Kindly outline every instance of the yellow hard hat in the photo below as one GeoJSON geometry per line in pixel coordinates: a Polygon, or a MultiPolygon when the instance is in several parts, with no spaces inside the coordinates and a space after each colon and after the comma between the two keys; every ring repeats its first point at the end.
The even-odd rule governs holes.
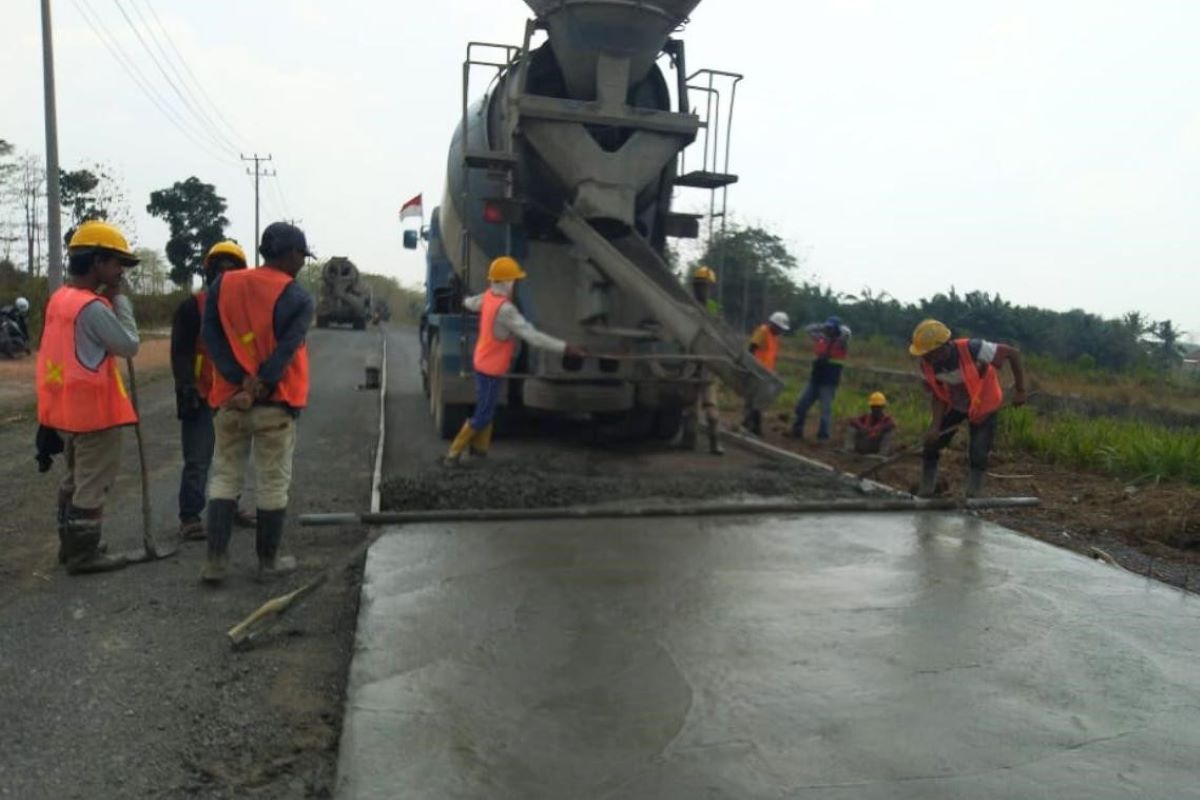
{"type": "Polygon", "coordinates": [[[949,341],[951,337],[950,329],[942,323],[932,319],[927,319],[918,324],[913,333],[912,340],[909,350],[913,356],[921,357],[940,347],[949,341]]]}
{"type": "Polygon", "coordinates": [[[883,392],[877,391],[871,394],[868,399],[868,404],[870,408],[881,407],[885,407],[887,404],[887,399],[883,392]]]}
{"type": "Polygon", "coordinates": [[[242,247],[236,242],[232,240],[227,240],[216,243],[212,246],[204,257],[204,266],[207,267],[212,259],[220,255],[224,255],[231,256],[239,260],[243,266],[247,265],[247,257],[242,247]]]}
{"type": "Polygon", "coordinates": [[[500,282],[524,279],[526,275],[516,260],[508,256],[501,256],[492,261],[488,273],[488,280],[494,282],[500,282]]]}
{"type": "Polygon", "coordinates": [[[706,266],[699,266],[692,275],[692,280],[698,282],[703,281],[711,283],[716,283],[717,278],[715,272],[710,268],[706,266]]]}
{"type": "Polygon", "coordinates": [[[68,251],[75,251],[92,248],[108,252],[118,257],[124,266],[133,266],[139,263],[139,259],[133,253],[125,237],[117,227],[109,223],[97,220],[83,222],[75,231],[68,244],[68,251]]]}

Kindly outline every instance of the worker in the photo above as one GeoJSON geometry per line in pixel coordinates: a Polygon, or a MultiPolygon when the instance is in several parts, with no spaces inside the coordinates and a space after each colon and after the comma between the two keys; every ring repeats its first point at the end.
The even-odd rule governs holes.
{"type": "Polygon", "coordinates": [[[264,264],[257,269],[230,271],[216,277],[207,294],[202,326],[203,341],[216,367],[208,400],[214,412],[215,446],[207,515],[207,558],[201,573],[202,580],[213,585],[224,580],[227,568],[227,552],[246,466],[252,451],[256,478],[256,547],[259,579],[273,578],[295,570],[295,559],[278,555],[285,527],[298,415],[308,403],[309,367],[305,338],[313,318],[314,304],[311,296],[294,279],[311,253],[303,231],[288,223],[274,222],[263,231],[259,248],[264,264]]]}
{"type": "MultiPolygon", "coordinates": [[[[204,540],[205,533],[201,515],[205,505],[207,479],[214,452],[214,436],[212,411],[207,401],[213,384],[214,367],[202,340],[201,329],[208,287],[224,272],[247,268],[247,257],[238,242],[227,240],[214,244],[206,254],[203,263],[204,288],[183,300],[177,308],[173,320],[170,343],[172,366],[175,384],[177,416],[181,423],[181,439],[183,462],[178,499],[181,538],[185,540],[204,540]]],[[[253,518],[238,509],[235,519],[242,525],[254,525],[253,518]]]]}
{"type": "Polygon", "coordinates": [[[969,469],[965,495],[973,498],[981,491],[996,431],[998,414],[1003,402],[1003,392],[998,373],[1005,364],[1010,365],[1014,380],[1013,406],[1022,406],[1027,400],[1024,369],[1020,352],[1017,348],[980,339],[952,339],[950,329],[938,320],[928,319],[918,324],[913,334],[909,352],[918,358],[926,384],[931,393],[931,425],[925,436],[922,469],[918,496],[929,497],[935,492],[940,453],[952,440],[958,425],[965,421],[969,423],[969,469]]]}
{"type": "Polygon", "coordinates": [[[515,357],[519,339],[532,347],[573,358],[583,358],[586,354],[583,349],[538,331],[522,316],[515,303],[516,283],[527,276],[516,260],[502,255],[491,262],[488,272],[489,289],[464,300],[465,309],[481,315],[473,359],[476,399],[473,415],[466,421],[453,441],[443,461],[446,466],[457,465],[468,446],[474,456],[486,456],[490,448],[495,410],[503,380],[515,357]]]}
{"type": "MultiPolygon", "coordinates": [[[[776,311],[769,316],[768,320],[754,331],[749,344],[749,350],[765,369],[775,372],[780,345],[780,337],[790,331],[790,319],[786,312],[776,311]]],[[[758,436],[762,436],[762,410],[754,408],[748,400],[743,421],[743,428],[758,436]]]]}
{"type": "MultiPolygon", "coordinates": [[[[699,420],[702,415],[705,421],[710,453],[714,455],[724,455],[724,450],[720,443],[717,401],[717,388],[712,376],[701,364],[696,373],[701,382],[695,403],[691,406],[685,409],[680,438],[680,446],[689,451],[694,450],[697,438],[699,420]]],[[[691,282],[693,297],[710,315],[719,316],[719,306],[712,296],[712,290],[716,283],[716,273],[708,266],[701,266],[694,271],[691,282]]]]}
{"type": "Polygon", "coordinates": [[[102,512],[120,466],[121,428],[135,423],[138,419],[118,365],[118,358],[132,358],[139,350],[139,338],[132,305],[124,289],[123,272],[139,263],[120,230],[104,221],[83,222],[69,238],[67,267],[71,281],[55,291],[48,302],[36,367],[39,456],[45,440],[62,435],[68,468],[58,494],[59,560],[71,574],[107,571],[126,565],[123,559],[107,556],[102,541],[102,512]]]}
{"type": "Polygon", "coordinates": [[[847,449],[861,455],[886,455],[889,450],[893,433],[895,429],[895,421],[887,411],[888,401],[883,392],[875,391],[868,398],[868,413],[851,419],[847,433],[847,449]]]}
{"type": "Polygon", "coordinates": [[[822,323],[813,323],[804,328],[812,339],[814,357],[808,383],[798,399],[794,412],[793,422],[788,435],[794,438],[803,438],[807,415],[813,404],[819,402],[821,407],[817,438],[819,442],[828,442],[832,434],[832,412],[834,399],[838,388],[848,352],[848,346],[851,330],[836,316],[832,316],[822,323]]]}

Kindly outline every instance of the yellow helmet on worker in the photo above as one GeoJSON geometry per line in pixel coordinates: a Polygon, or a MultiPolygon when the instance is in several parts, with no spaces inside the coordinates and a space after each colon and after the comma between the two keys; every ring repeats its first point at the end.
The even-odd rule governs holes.
{"type": "Polygon", "coordinates": [[[116,256],[124,266],[136,266],[140,260],[133,252],[123,234],[115,225],[99,220],[92,220],[81,223],[68,241],[68,252],[77,252],[92,249],[116,256]]]}
{"type": "Polygon", "coordinates": [[[492,282],[504,282],[524,279],[527,275],[515,259],[508,256],[501,256],[492,261],[488,271],[488,280],[492,282]]]}
{"type": "Polygon", "coordinates": [[[875,391],[868,397],[868,406],[871,408],[878,408],[885,407],[889,404],[884,393],[879,391],[875,391]]]}
{"type": "Polygon", "coordinates": [[[716,283],[717,279],[716,274],[710,267],[701,265],[695,270],[692,276],[693,282],[701,282],[716,283]]]}
{"type": "Polygon", "coordinates": [[[247,258],[244,250],[236,241],[230,240],[224,240],[213,245],[208,251],[204,258],[203,263],[205,267],[209,266],[211,261],[218,256],[224,255],[237,259],[243,267],[248,265],[247,258]]]}
{"type": "Polygon", "coordinates": [[[949,328],[939,321],[932,319],[926,319],[918,324],[913,332],[911,344],[909,350],[913,356],[921,357],[926,355],[950,341],[951,337],[951,332],[949,328]]]}

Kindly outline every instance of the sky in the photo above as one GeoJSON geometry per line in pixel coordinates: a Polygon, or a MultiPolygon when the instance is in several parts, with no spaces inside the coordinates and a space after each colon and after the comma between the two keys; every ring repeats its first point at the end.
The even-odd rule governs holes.
{"type": "MultiPolygon", "coordinates": [[[[1136,309],[1200,335],[1200,97],[1199,4],[1191,0],[971,0],[704,0],[683,32],[690,70],[708,67],[742,72],[732,134],[731,170],[741,176],[728,197],[733,218],[776,231],[803,258],[803,274],[845,292],[884,291],[906,302],[950,289],[998,292],[1013,302],[1116,316],[1136,309]]],[[[427,212],[441,200],[448,141],[460,112],[460,73],[467,40],[519,43],[529,9],[519,0],[439,0],[430,3],[296,0],[54,0],[60,153],[66,169],[104,160],[122,175],[136,214],[137,245],[161,248],[168,237],[165,224],[143,213],[150,192],[195,174],[229,200],[230,234],[244,242],[253,240],[253,183],[237,155],[270,152],[278,177],[263,182],[263,219],[298,217],[319,256],[348,255],[363,269],[421,284],[422,256],[402,250],[397,210],[404,200],[423,192],[427,212]],[[224,141],[189,118],[193,139],[181,134],[113,58],[87,20],[107,32],[168,105],[188,114],[150,58],[154,12],[193,74],[217,110],[195,99],[224,141]],[[143,36],[143,44],[120,13],[123,9],[143,36]]],[[[30,151],[44,151],[40,27],[37,3],[3,0],[6,46],[0,50],[0,137],[30,151]]],[[[692,193],[676,199],[684,210],[707,204],[692,193]]]]}

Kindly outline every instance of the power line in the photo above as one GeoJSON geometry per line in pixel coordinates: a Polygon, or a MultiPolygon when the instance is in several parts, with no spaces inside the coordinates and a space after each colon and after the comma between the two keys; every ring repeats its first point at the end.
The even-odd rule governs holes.
{"type": "Polygon", "coordinates": [[[172,125],[209,156],[229,166],[236,166],[236,162],[214,150],[205,141],[190,130],[186,122],[157,91],[133,61],[126,56],[99,16],[86,0],[72,0],[73,4],[88,26],[134,83],[172,125]]]}
{"type": "Polygon", "coordinates": [[[254,165],[253,171],[247,168],[247,174],[253,175],[255,191],[255,244],[256,248],[260,240],[260,178],[275,175],[275,170],[263,170],[260,163],[272,161],[272,156],[268,154],[262,157],[255,153],[250,158],[240,154],[241,161],[252,161],[254,165]]]}
{"type": "MultiPolygon", "coordinates": [[[[188,99],[172,79],[153,52],[140,31],[119,0],[112,1],[141,45],[146,54],[175,94],[183,104],[186,109],[200,122],[201,126],[211,125],[201,113],[196,110],[188,99]]],[[[238,153],[236,146],[221,142],[219,138],[212,137],[212,142],[221,148],[228,149],[232,153],[238,153]]]]}
{"type": "Polygon", "coordinates": [[[284,194],[277,170],[275,169],[273,185],[273,189],[281,206],[284,217],[289,220],[293,219],[291,212],[286,199],[286,195],[284,194]]]}
{"type": "Polygon", "coordinates": [[[187,74],[191,77],[193,84],[235,140],[246,142],[249,141],[236,130],[224,115],[219,107],[205,90],[203,85],[190,67],[188,62],[175,43],[158,16],[150,0],[142,0],[143,3],[174,53],[187,74]]]}

